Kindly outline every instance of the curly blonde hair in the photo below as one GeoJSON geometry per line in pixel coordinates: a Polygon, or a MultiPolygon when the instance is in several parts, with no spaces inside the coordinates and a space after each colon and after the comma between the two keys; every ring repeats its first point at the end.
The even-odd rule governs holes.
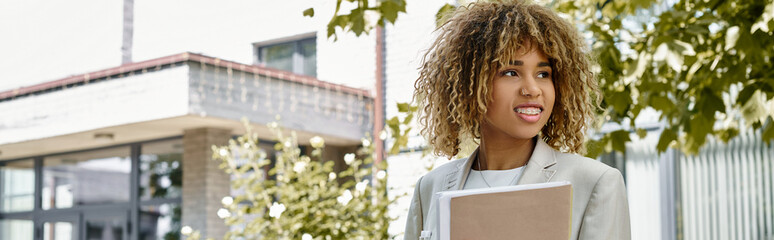
{"type": "Polygon", "coordinates": [[[548,57],[551,65],[556,98],[552,113],[546,125],[542,128],[540,137],[553,148],[560,151],[582,154],[585,132],[601,101],[598,86],[590,69],[591,61],[585,40],[579,35],[576,28],[546,7],[522,2],[478,2],[459,8],[436,30],[439,35],[424,56],[418,79],[416,80],[414,96],[420,106],[419,117],[423,135],[427,137],[436,154],[451,158],[459,153],[461,140],[466,137],[481,138],[480,126],[487,109],[487,105],[492,99],[491,92],[493,79],[500,68],[507,65],[512,56],[517,56],[530,48],[538,48],[548,57]]]}

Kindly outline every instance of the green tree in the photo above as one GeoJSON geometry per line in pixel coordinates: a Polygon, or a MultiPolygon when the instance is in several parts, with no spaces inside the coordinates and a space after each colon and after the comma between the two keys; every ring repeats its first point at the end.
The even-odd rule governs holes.
{"type": "MultiPolygon", "coordinates": [[[[346,32],[351,32],[358,36],[364,33],[368,33],[376,25],[384,27],[386,23],[394,23],[400,12],[405,12],[406,0],[345,0],[356,5],[349,12],[345,14],[340,11],[343,0],[336,0],[336,5],[334,14],[327,26],[327,37],[336,36],[336,29],[338,28],[346,32]],[[372,22],[366,21],[369,14],[376,17],[376,21],[372,22]]],[[[313,17],[315,12],[313,8],[305,9],[302,15],[313,17]]]]}
{"type": "MultiPolygon", "coordinates": [[[[661,153],[671,146],[690,154],[696,153],[706,142],[708,137],[713,136],[727,142],[744,129],[763,129],[763,140],[767,142],[774,138],[771,107],[774,82],[774,38],[771,33],[774,28],[774,4],[771,0],[743,1],[710,0],[706,1],[676,1],[672,4],[651,0],[628,1],[606,1],[584,0],[556,2],[555,8],[572,16],[575,21],[593,34],[592,48],[599,65],[599,81],[605,97],[603,105],[606,109],[599,115],[607,120],[629,126],[642,137],[646,132],[634,125],[634,121],[644,109],[651,108],[657,111],[660,119],[667,124],[660,136],[657,148],[661,153]],[[639,29],[624,26],[624,20],[639,25],[639,29]]],[[[621,152],[625,150],[624,143],[629,141],[629,134],[621,131],[609,133],[594,143],[621,152]]]]}
{"type": "MultiPolygon", "coordinates": [[[[588,142],[588,156],[595,157],[604,152],[623,151],[632,131],[643,137],[648,133],[634,124],[644,109],[653,109],[666,126],[661,133],[657,147],[661,153],[671,146],[689,154],[696,153],[706,142],[708,137],[716,137],[726,142],[738,135],[740,131],[761,129],[763,138],[767,143],[774,139],[774,49],[774,3],[770,0],[687,0],[662,2],[657,0],[555,0],[546,5],[564,14],[585,32],[591,33],[589,37],[593,56],[598,64],[595,70],[604,96],[603,107],[598,116],[601,121],[618,123],[624,128],[611,132],[588,142]]],[[[345,19],[334,16],[331,22],[344,26],[361,21],[362,15],[349,15],[345,19]]],[[[389,22],[396,22],[399,11],[389,7],[376,13],[391,17],[389,22]]],[[[440,8],[437,15],[439,20],[454,10],[455,6],[447,4],[440,8]]],[[[358,34],[359,28],[348,28],[358,34]]],[[[405,11],[405,1],[400,9],[405,11]]],[[[329,24],[329,36],[333,33],[329,24]]]]}

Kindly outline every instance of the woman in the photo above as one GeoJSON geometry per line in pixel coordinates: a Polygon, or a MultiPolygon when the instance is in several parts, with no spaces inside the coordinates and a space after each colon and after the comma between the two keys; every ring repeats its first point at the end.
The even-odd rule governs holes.
{"type": "Polygon", "coordinates": [[[591,72],[586,44],[573,26],[545,7],[518,2],[497,2],[493,3],[476,3],[461,8],[438,29],[439,36],[427,53],[417,81],[415,95],[421,107],[420,120],[423,130],[436,154],[450,157],[457,155],[462,139],[473,138],[479,142],[479,147],[470,157],[456,160],[435,169],[417,181],[409,213],[404,239],[437,239],[438,234],[433,233],[438,225],[435,206],[431,206],[432,196],[441,191],[560,181],[570,181],[573,187],[572,239],[596,240],[601,239],[630,239],[628,206],[623,178],[618,170],[594,160],[577,155],[582,153],[584,136],[600,100],[597,85],[591,72]]]}

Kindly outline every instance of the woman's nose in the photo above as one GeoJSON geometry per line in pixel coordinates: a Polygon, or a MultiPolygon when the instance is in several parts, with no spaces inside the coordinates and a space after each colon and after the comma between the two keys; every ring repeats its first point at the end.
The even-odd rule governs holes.
{"type": "Polygon", "coordinates": [[[523,84],[521,89],[518,91],[520,91],[520,95],[527,97],[537,97],[541,95],[542,94],[540,89],[538,86],[536,81],[534,77],[526,77],[528,78],[524,78],[523,84]]]}

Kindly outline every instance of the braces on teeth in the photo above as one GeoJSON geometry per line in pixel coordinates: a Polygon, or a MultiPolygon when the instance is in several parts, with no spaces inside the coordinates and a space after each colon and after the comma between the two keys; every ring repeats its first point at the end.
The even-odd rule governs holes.
{"type": "Polygon", "coordinates": [[[515,110],[519,113],[533,115],[538,114],[542,111],[541,110],[537,108],[533,108],[523,109],[519,108],[515,110]]]}

